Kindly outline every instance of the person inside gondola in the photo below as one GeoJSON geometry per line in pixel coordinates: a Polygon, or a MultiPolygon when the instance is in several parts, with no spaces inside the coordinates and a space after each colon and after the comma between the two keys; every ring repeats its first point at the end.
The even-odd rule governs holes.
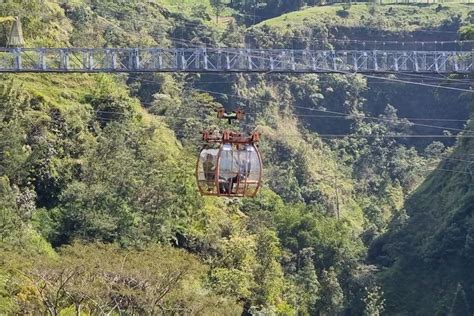
{"type": "Polygon", "coordinates": [[[215,160],[214,156],[212,154],[208,153],[205,160],[204,159],[203,166],[204,176],[207,182],[208,190],[209,191],[213,191],[214,182],[215,178],[215,170],[216,172],[215,160]]]}
{"type": "Polygon", "coordinates": [[[248,151],[245,149],[240,149],[239,165],[238,169],[238,173],[235,177],[231,178],[229,186],[230,186],[230,192],[235,193],[237,189],[235,184],[237,184],[241,182],[247,178],[249,176],[251,168],[250,156],[248,151]]]}
{"type": "Polygon", "coordinates": [[[232,179],[235,175],[236,169],[236,162],[234,158],[234,151],[232,145],[228,144],[224,144],[220,153],[219,172],[219,190],[220,194],[231,194],[231,187],[232,179]]]}

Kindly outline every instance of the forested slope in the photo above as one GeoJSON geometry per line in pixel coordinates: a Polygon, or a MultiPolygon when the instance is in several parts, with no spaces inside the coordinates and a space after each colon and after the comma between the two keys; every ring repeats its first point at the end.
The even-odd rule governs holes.
{"type": "MultiPolygon", "coordinates": [[[[453,151],[440,162],[436,170],[429,176],[406,202],[407,216],[396,218],[391,224],[391,229],[373,243],[369,252],[369,260],[383,267],[381,275],[387,300],[387,311],[408,314],[415,310],[418,315],[469,315],[473,313],[474,299],[474,282],[472,270],[473,259],[472,252],[473,248],[474,174],[473,166],[474,146],[472,139],[473,124],[471,119],[463,135],[467,137],[459,140],[453,151]]],[[[463,38],[473,38],[472,28],[467,27],[462,30],[463,38]]],[[[467,98],[472,105],[472,95],[467,98]]]]}
{"type": "MultiPolygon", "coordinates": [[[[408,200],[406,206],[408,217],[397,219],[389,233],[382,237],[373,244],[369,257],[386,268],[382,274],[388,303],[388,311],[396,311],[408,314],[412,311],[421,315],[467,315],[472,313],[474,280],[472,272],[473,248],[474,173],[472,159],[474,155],[472,138],[462,140],[450,156],[441,162],[438,170],[433,172],[408,200]]],[[[472,126],[465,134],[472,133],[472,126]]]]}
{"type": "MultiPolygon", "coordinates": [[[[0,76],[0,314],[71,313],[101,314],[110,313],[218,315],[260,314],[307,315],[347,312],[369,314],[383,311],[383,291],[378,285],[374,266],[365,263],[368,246],[375,240],[371,254],[378,264],[391,265],[398,253],[383,262],[385,240],[397,240],[395,221],[405,217],[404,201],[449,151],[453,142],[411,141],[396,136],[426,133],[460,132],[463,122],[453,121],[422,124],[398,116],[420,118],[447,117],[466,120],[469,99],[456,92],[397,84],[379,85],[360,76],[322,75],[285,76],[276,74],[252,75],[145,74],[141,75],[7,75],[0,76]],[[215,117],[215,108],[222,106],[232,110],[239,106],[249,113],[241,128],[248,131],[256,129],[264,135],[260,145],[265,165],[265,186],[256,199],[231,200],[199,197],[193,176],[201,129],[223,126],[215,117]],[[456,99],[460,105],[444,111],[456,99]],[[339,134],[345,137],[329,138],[324,134],[339,134]]],[[[309,47],[310,39],[304,37],[324,38],[323,45],[332,45],[330,39],[340,35],[368,36],[381,29],[383,34],[428,39],[417,29],[445,31],[452,37],[468,21],[467,6],[449,5],[437,11],[435,6],[397,6],[370,11],[365,5],[353,5],[346,20],[339,16],[340,6],[318,7],[296,12],[246,28],[230,19],[213,23],[211,2],[184,1],[177,9],[171,1],[55,1],[9,1],[0,3],[1,16],[20,16],[28,46],[122,47],[127,46],[195,47],[208,46],[309,47]],[[430,16],[421,27],[409,13],[430,16]],[[369,32],[360,31],[365,19],[374,20],[369,32]]],[[[401,306],[387,275],[387,307],[391,311],[409,311],[412,305],[401,306]]],[[[430,183],[436,183],[437,174],[431,175],[410,201],[432,201],[430,183]]],[[[237,0],[221,14],[245,17],[248,9],[237,0]]],[[[455,276],[449,278],[450,289],[457,286],[455,276]]],[[[458,168],[445,161],[442,169],[458,168]]],[[[464,151],[467,142],[451,154],[464,151]]],[[[470,183],[456,186],[459,191],[470,183]]],[[[409,215],[417,213],[408,206],[409,215]]]]}

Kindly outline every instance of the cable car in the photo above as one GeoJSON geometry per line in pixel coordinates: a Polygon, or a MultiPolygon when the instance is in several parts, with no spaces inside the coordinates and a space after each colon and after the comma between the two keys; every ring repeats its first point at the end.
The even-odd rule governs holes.
{"type": "MultiPolygon", "coordinates": [[[[227,130],[214,132],[212,131],[203,131],[203,137],[204,145],[200,153],[196,168],[196,175],[198,187],[201,195],[206,196],[237,197],[255,197],[261,185],[262,175],[262,163],[261,156],[256,145],[260,136],[258,132],[247,134],[227,130]]],[[[243,111],[238,111],[231,114],[224,113],[222,108],[218,113],[219,118],[228,119],[230,124],[234,120],[240,120],[243,116],[243,111]]]]}

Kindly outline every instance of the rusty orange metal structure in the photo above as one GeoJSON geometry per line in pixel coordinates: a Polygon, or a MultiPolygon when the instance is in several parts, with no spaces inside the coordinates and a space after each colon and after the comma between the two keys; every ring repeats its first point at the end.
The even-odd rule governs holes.
{"type": "MultiPolygon", "coordinates": [[[[203,131],[203,137],[204,145],[199,156],[196,167],[196,177],[199,190],[202,196],[236,197],[255,197],[261,186],[262,180],[262,161],[260,153],[256,145],[260,139],[260,135],[257,131],[249,134],[227,130],[221,131],[203,131]]],[[[220,118],[232,120],[241,120],[244,114],[243,111],[236,111],[231,115],[227,114],[220,109],[217,115],[220,118]]]]}

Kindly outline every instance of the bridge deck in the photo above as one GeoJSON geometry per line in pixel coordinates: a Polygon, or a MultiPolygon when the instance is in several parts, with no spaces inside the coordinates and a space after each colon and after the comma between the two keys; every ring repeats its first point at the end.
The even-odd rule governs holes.
{"type": "Polygon", "coordinates": [[[75,72],[90,73],[105,72],[109,73],[132,72],[245,72],[320,73],[357,72],[362,73],[382,73],[386,72],[411,73],[474,73],[474,51],[410,51],[376,50],[296,50],[274,49],[244,49],[224,48],[220,49],[190,48],[161,49],[157,48],[0,48],[0,72],[50,72],[71,73],[75,72]]]}

